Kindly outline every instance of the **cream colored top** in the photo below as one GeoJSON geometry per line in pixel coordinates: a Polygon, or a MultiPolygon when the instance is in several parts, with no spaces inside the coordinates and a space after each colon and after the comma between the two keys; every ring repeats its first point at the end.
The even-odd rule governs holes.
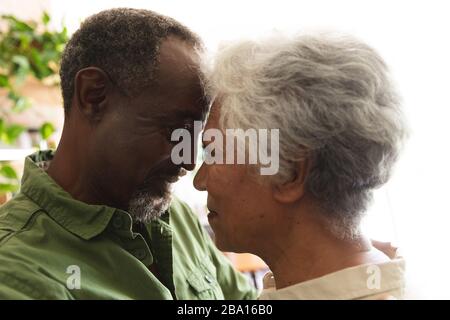
{"type": "Polygon", "coordinates": [[[405,268],[405,262],[403,258],[399,257],[388,262],[377,264],[366,264],[348,268],[314,279],[296,284],[282,289],[276,290],[273,275],[269,272],[264,278],[264,289],[261,294],[259,299],[264,300],[347,300],[360,299],[364,300],[381,299],[402,299],[404,294],[405,280],[404,276],[405,268]]]}

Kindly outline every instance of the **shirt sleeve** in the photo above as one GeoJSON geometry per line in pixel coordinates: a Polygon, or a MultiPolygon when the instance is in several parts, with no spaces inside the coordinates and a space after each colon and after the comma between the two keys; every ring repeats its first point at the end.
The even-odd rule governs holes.
{"type": "Polygon", "coordinates": [[[27,300],[34,299],[34,296],[28,293],[33,290],[30,287],[23,291],[24,284],[17,281],[12,280],[9,278],[4,277],[4,275],[0,275],[0,300],[27,300]]]}
{"type": "Polygon", "coordinates": [[[14,272],[7,270],[0,270],[0,300],[61,300],[74,299],[63,285],[56,283],[52,280],[41,275],[37,275],[26,270],[14,268],[14,272]]]}

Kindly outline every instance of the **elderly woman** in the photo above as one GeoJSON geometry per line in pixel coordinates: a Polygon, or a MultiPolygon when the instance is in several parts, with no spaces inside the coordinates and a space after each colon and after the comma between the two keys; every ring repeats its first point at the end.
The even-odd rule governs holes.
{"type": "MultiPolygon", "coordinates": [[[[400,258],[393,259],[373,246],[361,232],[360,222],[370,202],[373,190],[387,181],[405,134],[405,129],[397,97],[384,62],[372,48],[351,37],[338,35],[319,34],[255,41],[242,41],[223,48],[216,57],[209,79],[215,97],[205,129],[215,128],[225,132],[228,128],[255,129],[279,129],[279,142],[275,151],[279,151],[279,171],[273,175],[261,175],[260,164],[241,164],[203,163],[194,180],[195,188],[208,191],[209,222],[215,234],[217,246],[223,251],[248,252],[258,255],[267,263],[272,273],[265,277],[265,288],[260,299],[339,299],[402,298],[404,283],[404,261],[400,258]]],[[[204,148],[212,142],[203,138],[204,148]]],[[[247,145],[247,151],[256,150],[247,145]]]]}

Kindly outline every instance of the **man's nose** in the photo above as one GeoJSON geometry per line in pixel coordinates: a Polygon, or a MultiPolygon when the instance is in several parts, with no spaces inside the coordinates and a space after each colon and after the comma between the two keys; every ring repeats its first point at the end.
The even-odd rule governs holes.
{"type": "Polygon", "coordinates": [[[181,166],[186,170],[191,171],[195,169],[196,164],[194,163],[187,164],[183,163],[181,166]]]}
{"type": "Polygon", "coordinates": [[[194,178],[193,183],[194,186],[197,190],[202,191],[206,191],[206,186],[207,170],[206,165],[203,163],[197,172],[194,178]]]}
{"type": "Polygon", "coordinates": [[[191,171],[195,169],[197,160],[197,152],[198,154],[197,146],[195,145],[197,142],[195,139],[194,140],[191,147],[190,154],[190,159],[189,163],[184,163],[184,161],[181,165],[183,168],[189,171],[191,171]]]}

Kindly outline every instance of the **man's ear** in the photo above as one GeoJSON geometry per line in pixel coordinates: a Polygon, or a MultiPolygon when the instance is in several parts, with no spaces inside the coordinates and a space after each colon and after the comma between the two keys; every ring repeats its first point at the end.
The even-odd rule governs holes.
{"type": "Polygon", "coordinates": [[[99,68],[93,67],[89,67],[79,70],[75,77],[75,97],[79,109],[81,113],[91,120],[96,121],[100,120],[106,109],[107,94],[111,86],[111,82],[107,74],[99,68]]]}
{"type": "Polygon", "coordinates": [[[295,175],[292,179],[287,182],[273,186],[273,196],[275,200],[282,203],[287,204],[295,202],[301,199],[305,195],[306,185],[306,181],[310,168],[310,161],[307,157],[303,160],[295,163],[295,175]]]}

